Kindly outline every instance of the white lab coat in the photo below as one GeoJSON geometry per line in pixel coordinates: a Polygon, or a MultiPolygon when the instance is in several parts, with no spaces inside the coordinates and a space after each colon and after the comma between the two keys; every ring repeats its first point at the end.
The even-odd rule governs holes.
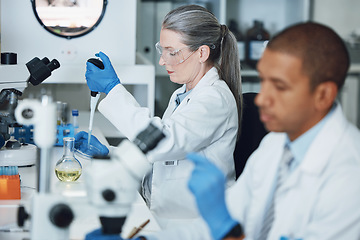
{"type": "Polygon", "coordinates": [[[153,165],[152,189],[151,190],[150,209],[163,229],[199,218],[195,201],[187,186],[188,179],[194,166],[184,157],[190,152],[199,152],[210,159],[226,174],[229,186],[235,182],[235,176],[233,156],[233,151],[235,147],[238,126],[236,101],[225,82],[220,80],[216,69],[212,68],[205,75],[175,110],[175,100],[177,93],[185,92],[185,85],[174,92],[162,119],[156,117],[151,119],[149,110],[140,106],[129,92],[120,84],[113,88],[106,97],[99,105],[100,112],[118,129],[131,140],[151,122],[161,128],[167,137],[154,149],[148,153],[148,159],[153,165]]]}
{"type": "MultiPolygon", "coordinates": [[[[360,131],[346,120],[339,103],[335,110],[313,141],[303,160],[280,188],[281,192],[277,201],[273,226],[268,236],[267,240],[279,240],[282,235],[290,239],[315,240],[332,240],[337,239],[360,240],[360,131]]],[[[266,205],[269,201],[276,177],[278,167],[282,154],[286,136],[284,133],[269,133],[262,141],[259,147],[250,157],[244,171],[236,183],[227,191],[226,200],[230,214],[243,225],[247,240],[256,240],[261,228],[266,205]]],[[[157,239],[198,239],[211,239],[205,223],[203,222],[185,228],[173,230],[157,234],[157,239]]]]}

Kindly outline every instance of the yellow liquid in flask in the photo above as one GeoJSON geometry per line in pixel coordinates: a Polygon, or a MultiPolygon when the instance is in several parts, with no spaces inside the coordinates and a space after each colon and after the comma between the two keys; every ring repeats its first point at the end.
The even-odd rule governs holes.
{"type": "Polygon", "coordinates": [[[74,144],[75,138],[71,137],[65,137],[64,139],[63,137],[64,147],[64,154],[59,160],[56,164],[55,169],[55,173],[57,177],[60,181],[69,182],[73,182],[77,180],[78,180],[81,175],[82,171],[82,167],[80,162],[75,158],[74,153],[74,144]]]}
{"type": "Polygon", "coordinates": [[[61,171],[57,169],[55,169],[55,171],[57,178],[61,181],[68,182],[72,182],[78,180],[81,175],[82,170],[65,171],[61,171]]]}

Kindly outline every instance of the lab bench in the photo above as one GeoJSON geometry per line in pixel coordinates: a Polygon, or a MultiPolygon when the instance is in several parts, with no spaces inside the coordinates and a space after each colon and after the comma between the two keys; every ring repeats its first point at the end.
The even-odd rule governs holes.
{"type": "MultiPolygon", "coordinates": [[[[100,224],[96,208],[88,203],[84,174],[75,182],[68,183],[59,181],[53,171],[50,178],[50,192],[57,195],[69,204],[74,213],[75,217],[70,227],[70,239],[73,240],[83,239],[87,233],[100,227],[100,224]]],[[[31,206],[32,198],[37,194],[36,187],[37,178],[36,173],[36,166],[19,167],[19,172],[21,180],[21,200],[0,200],[0,239],[15,240],[26,239],[30,239],[30,221],[25,221],[25,232],[17,226],[17,210],[19,205],[23,205],[27,212],[31,214],[31,206]]],[[[149,218],[150,220],[149,224],[141,232],[155,232],[161,230],[152,214],[139,194],[136,200],[133,204],[130,212],[123,227],[122,236],[126,237],[134,227],[138,227],[149,218]]],[[[56,162],[61,158],[63,151],[63,147],[53,147],[51,160],[52,162],[51,169],[54,171],[56,162]]],[[[83,172],[91,164],[91,160],[83,158],[77,154],[75,155],[81,163],[83,172]]],[[[101,142],[108,145],[105,138],[99,130],[94,128],[93,132],[101,142]]]]}

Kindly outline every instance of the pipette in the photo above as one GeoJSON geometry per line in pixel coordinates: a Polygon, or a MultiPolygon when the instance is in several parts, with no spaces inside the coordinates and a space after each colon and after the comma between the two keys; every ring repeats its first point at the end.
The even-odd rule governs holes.
{"type": "Polygon", "coordinates": [[[90,118],[89,123],[88,140],[88,146],[90,146],[90,140],[92,133],[93,121],[96,105],[98,101],[100,94],[97,93],[93,94],[95,92],[91,92],[90,105],[90,118]]]}
{"type": "MultiPolygon", "coordinates": [[[[88,141],[88,145],[90,148],[90,141],[92,133],[93,120],[95,111],[96,105],[100,96],[101,95],[97,93],[99,92],[91,91],[90,96],[91,94],[90,103],[90,118],[89,122],[88,141]]],[[[104,65],[103,65],[102,61],[96,58],[91,58],[87,61],[93,64],[97,67],[101,69],[104,69],[104,65]]]]}

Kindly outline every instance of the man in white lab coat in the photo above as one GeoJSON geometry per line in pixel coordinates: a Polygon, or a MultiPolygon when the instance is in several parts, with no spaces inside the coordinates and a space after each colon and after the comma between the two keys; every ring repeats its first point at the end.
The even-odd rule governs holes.
{"type": "MultiPolygon", "coordinates": [[[[260,112],[260,119],[271,132],[263,139],[259,147],[249,159],[243,173],[235,185],[224,194],[224,178],[218,169],[203,157],[193,154],[188,157],[196,164],[189,186],[196,197],[199,210],[211,232],[204,230],[202,239],[264,239],[278,240],[293,239],[299,240],[334,239],[359,240],[360,236],[360,131],[345,119],[340,105],[335,99],[344,82],[349,65],[349,57],[342,39],[328,27],[314,23],[301,23],[282,31],[269,42],[257,67],[261,81],[261,90],[255,100],[260,112]],[[285,161],[283,155],[290,149],[289,158],[285,161]]],[[[192,236],[196,236],[199,232],[193,228],[192,236]]]]}
{"type": "Polygon", "coordinates": [[[301,23],[284,30],[269,42],[257,66],[261,82],[261,90],[254,101],[259,107],[261,120],[270,132],[262,141],[258,149],[251,155],[242,174],[233,186],[225,191],[226,178],[218,168],[204,157],[196,154],[189,154],[188,158],[196,164],[189,182],[189,188],[194,193],[199,211],[204,221],[195,222],[190,225],[166,230],[144,237],[149,239],[216,239],[237,240],[242,239],[267,240],[329,240],[337,239],[360,240],[360,131],[345,119],[340,104],[336,100],[337,94],[343,85],[349,66],[349,56],[342,40],[334,31],[327,27],[316,23],[301,23]]]}

